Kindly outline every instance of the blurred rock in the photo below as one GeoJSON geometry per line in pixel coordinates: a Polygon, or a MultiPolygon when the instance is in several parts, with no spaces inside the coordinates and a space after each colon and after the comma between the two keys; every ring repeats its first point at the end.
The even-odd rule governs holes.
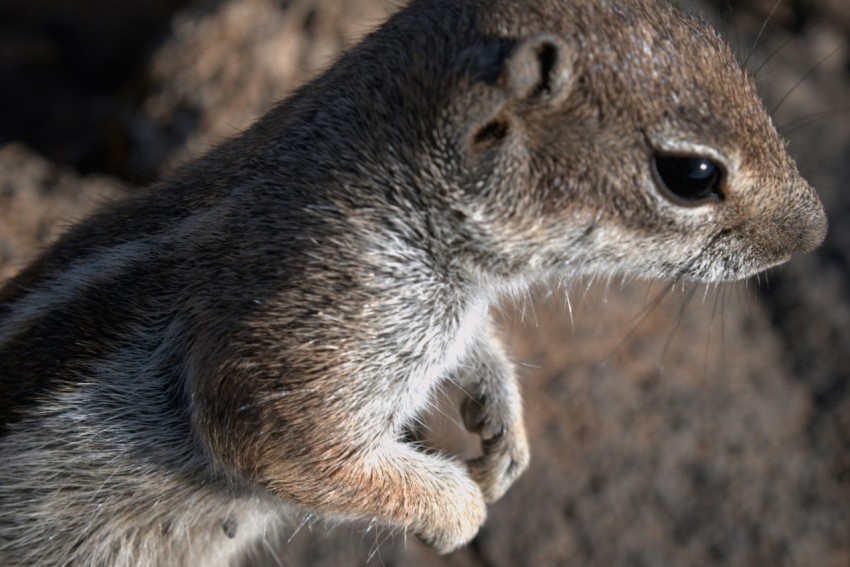
{"type": "Polygon", "coordinates": [[[144,117],[138,120],[134,131],[135,169],[160,173],[194,155],[202,153],[223,139],[237,134],[290,92],[331,64],[339,53],[352,45],[386,18],[395,7],[389,0],[297,0],[233,0],[213,4],[201,2],[177,15],[172,24],[173,35],[153,57],[150,71],[151,93],[144,103],[144,117]]]}
{"type": "Polygon", "coordinates": [[[128,173],[126,169],[128,148],[125,130],[144,90],[142,85],[147,59],[156,43],[162,38],[173,14],[186,0],[4,0],[0,5],[0,109],[0,145],[13,141],[22,141],[52,161],[70,165],[83,172],[102,171],[128,173]]]}
{"type": "Polygon", "coordinates": [[[125,189],[120,182],[102,175],[80,176],[67,167],[53,165],[22,145],[11,144],[0,148],[0,282],[4,281],[33,259],[37,252],[57,238],[66,227],[88,214],[101,202],[124,195],[125,189]]]}

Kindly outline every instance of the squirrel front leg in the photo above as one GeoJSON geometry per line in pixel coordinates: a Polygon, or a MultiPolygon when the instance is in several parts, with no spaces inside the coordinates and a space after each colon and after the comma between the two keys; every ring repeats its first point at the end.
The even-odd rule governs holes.
{"type": "Polygon", "coordinates": [[[477,533],[486,516],[486,505],[480,488],[470,476],[462,463],[437,455],[420,452],[412,445],[388,436],[382,440],[365,446],[350,444],[340,439],[335,446],[323,446],[324,458],[317,462],[293,464],[290,460],[273,463],[263,472],[260,481],[268,490],[309,509],[335,518],[376,521],[394,528],[408,529],[439,553],[448,553],[469,542],[477,533]]]}
{"type": "Polygon", "coordinates": [[[480,485],[486,502],[494,502],[501,498],[513,483],[528,466],[529,458],[529,448],[522,413],[521,399],[518,387],[515,370],[497,339],[494,331],[489,325],[457,376],[460,385],[468,396],[464,401],[461,410],[465,426],[469,431],[480,435],[483,455],[468,463],[471,477],[480,485]]]}

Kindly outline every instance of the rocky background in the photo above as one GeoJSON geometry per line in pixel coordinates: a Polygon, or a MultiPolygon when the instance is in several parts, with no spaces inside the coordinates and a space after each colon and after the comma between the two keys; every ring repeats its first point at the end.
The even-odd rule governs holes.
{"type": "MultiPolygon", "coordinates": [[[[594,284],[547,292],[509,309],[504,319],[508,341],[521,368],[533,457],[530,470],[491,512],[486,526],[467,549],[439,558],[412,538],[357,526],[330,526],[306,516],[245,564],[510,566],[535,565],[749,565],[850,566],[850,190],[850,5],[841,0],[761,0],[717,0],[697,8],[723,32],[757,76],[765,98],[804,175],[818,188],[832,223],[825,247],[754,281],[706,289],[693,286],[594,284]]],[[[246,127],[275,101],[306,81],[399,7],[400,0],[4,0],[0,5],[0,280],[10,276],[67,226],[103,200],[119,197],[166,174],[175,166],[246,127]]],[[[457,439],[457,426],[446,420],[434,424],[436,438],[457,439]]]]}

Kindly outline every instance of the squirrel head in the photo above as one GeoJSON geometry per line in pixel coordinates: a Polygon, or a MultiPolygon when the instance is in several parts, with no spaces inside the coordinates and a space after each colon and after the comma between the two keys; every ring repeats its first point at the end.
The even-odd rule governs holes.
{"type": "Polygon", "coordinates": [[[636,2],[496,2],[476,15],[480,36],[465,52],[461,93],[447,106],[443,123],[462,124],[455,136],[463,164],[460,175],[466,214],[503,254],[504,271],[524,269],[720,281],[747,277],[817,247],[825,237],[826,219],[818,196],[801,176],[758,96],[753,80],[743,71],[729,48],[706,23],[668,4],[641,0],[636,2]]]}

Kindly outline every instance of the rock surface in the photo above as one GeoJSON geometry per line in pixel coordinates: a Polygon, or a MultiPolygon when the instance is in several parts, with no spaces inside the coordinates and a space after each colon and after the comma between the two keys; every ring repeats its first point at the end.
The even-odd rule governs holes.
{"type": "Polygon", "coordinates": [[[52,164],[20,144],[8,144],[0,148],[0,282],[5,281],[31,260],[41,249],[54,240],[71,224],[94,210],[98,204],[121,196],[126,190],[119,180],[102,175],[80,176],[68,167],[52,164]]]}

